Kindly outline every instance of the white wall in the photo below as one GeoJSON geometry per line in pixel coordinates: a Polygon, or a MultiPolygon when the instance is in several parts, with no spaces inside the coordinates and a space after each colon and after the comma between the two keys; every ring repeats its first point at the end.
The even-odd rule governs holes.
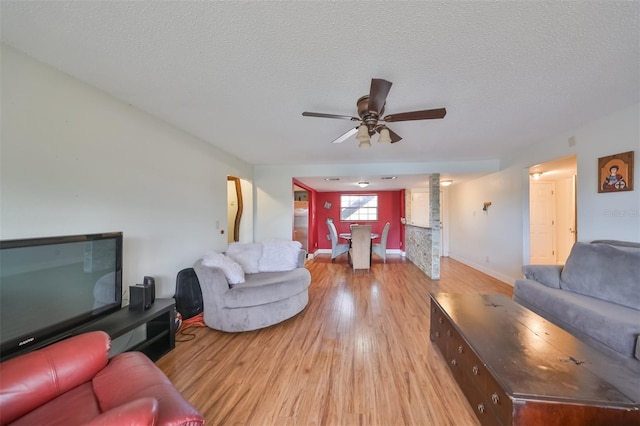
{"type": "Polygon", "coordinates": [[[4,239],[117,231],[124,232],[123,288],[141,282],[144,275],[155,276],[159,297],[173,296],[176,276],[180,269],[191,266],[197,257],[208,249],[223,250],[226,246],[227,235],[214,228],[217,219],[223,227],[227,219],[226,191],[228,174],[252,180],[252,171],[249,165],[214,148],[210,145],[69,76],[55,70],[3,45],[1,51],[1,110],[2,114],[0,148],[0,237],[4,239]]]}
{"type": "Polygon", "coordinates": [[[640,103],[618,112],[607,117],[584,126],[575,133],[579,150],[577,167],[578,171],[577,194],[578,224],[578,241],[588,241],[596,239],[615,239],[640,242],[640,168],[640,103]],[[616,193],[598,193],[596,188],[603,183],[599,182],[597,158],[634,150],[635,164],[634,190],[616,193]]]}
{"type": "Polygon", "coordinates": [[[640,103],[624,109],[553,138],[541,142],[502,159],[500,171],[476,180],[449,187],[450,231],[450,256],[511,284],[521,276],[521,267],[529,257],[528,168],[535,164],[570,155],[577,154],[577,193],[578,241],[587,241],[598,239],[616,239],[640,242],[640,186],[633,191],[603,194],[598,194],[597,158],[632,150],[638,158],[640,135],[639,125],[640,103]],[[493,202],[487,213],[482,212],[482,204],[485,200],[493,202]],[[576,145],[570,148],[567,140],[575,135],[576,145]]]}

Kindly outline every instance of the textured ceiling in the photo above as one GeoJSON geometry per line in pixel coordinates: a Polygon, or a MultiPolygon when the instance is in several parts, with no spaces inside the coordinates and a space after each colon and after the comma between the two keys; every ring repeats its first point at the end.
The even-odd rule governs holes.
{"type": "Polygon", "coordinates": [[[253,164],[311,164],[489,160],[640,101],[640,1],[561,2],[279,2],[23,1],[4,1],[0,3],[2,41],[22,51],[253,164]],[[356,100],[368,92],[372,76],[394,82],[386,104],[386,114],[446,106],[448,115],[442,120],[395,123],[389,126],[405,140],[393,145],[376,143],[368,150],[359,149],[354,137],[338,145],[330,142],[353,126],[349,121],[301,117],[302,110],[356,116],[356,100]]]}

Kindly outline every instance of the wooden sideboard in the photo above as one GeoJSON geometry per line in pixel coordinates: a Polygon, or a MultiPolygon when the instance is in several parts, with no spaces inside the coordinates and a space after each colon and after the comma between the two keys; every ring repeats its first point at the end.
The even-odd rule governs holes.
{"type": "MultiPolygon", "coordinates": [[[[600,362],[593,349],[565,331],[502,295],[450,294],[431,294],[431,313],[430,338],[442,354],[455,379],[483,425],[640,425],[640,411],[636,395],[625,395],[607,380],[609,366],[600,362]]],[[[637,375],[631,374],[628,380],[637,380],[637,375]]]]}

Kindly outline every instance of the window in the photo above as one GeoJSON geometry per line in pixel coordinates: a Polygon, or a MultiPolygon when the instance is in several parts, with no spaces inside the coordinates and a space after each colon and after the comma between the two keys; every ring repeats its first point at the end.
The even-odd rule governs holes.
{"type": "Polygon", "coordinates": [[[357,195],[353,194],[349,195],[343,194],[340,199],[340,221],[374,221],[378,220],[378,195],[357,195]]]}

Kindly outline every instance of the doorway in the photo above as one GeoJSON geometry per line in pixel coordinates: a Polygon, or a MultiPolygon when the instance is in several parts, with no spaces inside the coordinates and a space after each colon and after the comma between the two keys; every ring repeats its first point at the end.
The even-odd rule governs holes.
{"type": "Polygon", "coordinates": [[[441,189],[440,192],[440,256],[445,257],[449,257],[449,236],[448,203],[448,195],[447,191],[441,189]]]}
{"type": "Polygon", "coordinates": [[[238,242],[240,237],[240,224],[243,212],[243,200],[240,179],[232,176],[227,176],[227,192],[228,204],[227,202],[228,210],[227,220],[228,222],[227,227],[228,243],[238,242]]]}
{"type": "Polygon", "coordinates": [[[298,241],[302,244],[302,249],[308,252],[308,248],[309,244],[308,240],[309,232],[309,191],[294,184],[294,213],[293,236],[293,240],[298,241]]]}
{"type": "Polygon", "coordinates": [[[564,264],[577,237],[576,219],[577,215],[576,207],[577,201],[576,197],[577,163],[575,155],[532,166],[529,170],[530,179],[529,192],[529,203],[530,213],[529,217],[530,243],[530,264],[564,264]]]}
{"type": "Polygon", "coordinates": [[[253,241],[253,186],[252,182],[232,176],[227,176],[227,228],[228,243],[236,242],[249,243],[253,241]]]}

